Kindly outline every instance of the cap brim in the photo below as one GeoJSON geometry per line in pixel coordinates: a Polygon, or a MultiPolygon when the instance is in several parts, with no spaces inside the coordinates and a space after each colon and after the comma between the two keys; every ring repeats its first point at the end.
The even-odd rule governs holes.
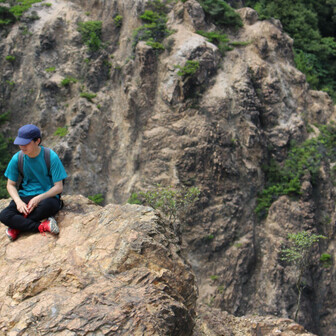
{"type": "Polygon", "coordinates": [[[14,144],[17,145],[26,145],[32,141],[32,139],[28,139],[19,137],[16,137],[15,141],[14,139],[14,144]]]}

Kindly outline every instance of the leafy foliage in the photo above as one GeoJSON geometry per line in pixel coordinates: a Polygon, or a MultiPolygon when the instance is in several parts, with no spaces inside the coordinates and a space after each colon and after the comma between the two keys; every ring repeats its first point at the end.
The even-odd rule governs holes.
{"type": "Polygon", "coordinates": [[[173,32],[168,30],[166,25],[167,21],[166,11],[166,7],[165,3],[159,0],[154,1],[149,1],[146,6],[151,9],[146,9],[140,18],[144,23],[143,25],[135,30],[133,36],[133,49],[139,41],[147,41],[147,44],[158,50],[163,50],[164,48],[162,44],[163,40],[173,32]]]}
{"type": "Polygon", "coordinates": [[[246,5],[253,7],[257,10],[261,19],[268,19],[272,17],[280,19],[286,32],[294,39],[295,59],[296,65],[299,70],[306,74],[307,80],[313,89],[323,90],[329,93],[332,98],[336,101],[336,44],[335,36],[336,24],[336,0],[301,0],[295,1],[287,0],[281,1],[271,0],[248,0],[246,5]]]}
{"type": "Polygon", "coordinates": [[[104,198],[102,194],[94,194],[96,195],[88,196],[88,197],[90,200],[99,205],[103,203],[104,202],[104,198]]]}
{"type": "Polygon", "coordinates": [[[61,82],[61,85],[65,87],[69,86],[72,83],[76,83],[77,81],[77,79],[73,77],[68,77],[64,78],[61,82]]]}
{"type": "Polygon", "coordinates": [[[196,61],[188,60],[187,62],[186,60],[186,65],[183,67],[182,67],[178,65],[175,67],[180,69],[177,73],[178,75],[182,77],[187,76],[191,76],[195,74],[199,69],[200,66],[198,61],[196,61]]]}
{"type": "Polygon", "coordinates": [[[79,22],[78,25],[78,30],[81,34],[83,43],[84,43],[88,46],[90,51],[96,51],[100,49],[102,43],[101,39],[102,31],[102,21],[87,21],[85,22],[79,22]]]}
{"type": "Polygon", "coordinates": [[[54,66],[52,67],[46,68],[45,71],[49,73],[51,72],[55,72],[56,68],[54,66]]]}
{"type": "Polygon", "coordinates": [[[160,210],[168,219],[174,222],[184,214],[189,207],[197,201],[200,193],[199,189],[195,187],[186,188],[177,190],[170,187],[165,188],[160,185],[158,185],[156,189],[145,192],[133,193],[129,199],[127,203],[134,204],[143,204],[151,206],[152,208],[160,210]]]}
{"type": "Polygon", "coordinates": [[[224,55],[226,51],[232,50],[232,49],[229,45],[229,40],[226,34],[217,31],[211,32],[205,32],[207,31],[198,30],[196,33],[203,36],[207,38],[208,41],[216,45],[221,53],[223,55],[224,55]]]}
{"type": "Polygon", "coordinates": [[[332,263],[332,259],[331,255],[327,253],[323,253],[320,258],[320,262],[321,262],[324,268],[328,268],[331,267],[332,263]]]}
{"type": "MultiPolygon", "coordinates": [[[[10,160],[10,156],[8,146],[9,145],[8,141],[4,136],[2,132],[0,134],[0,199],[9,197],[9,195],[6,188],[7,180],[4,176],[4,173],[6,169],[7,165],[10,160]]],[[[0,115],[0,125],[6,121],[7,121],[9,117],[9,113],[5,113],[0,115]]]]}
{"type": "Polygon", "coordinates": [[[282,165],[271,160],[269,166],[265,168],[267,184],[265,189],[261,192],[257,200],[257,206],[255,210],[261,217],[266,215],[271,204],[281,195],[301,195],[301,179],[306,173],[310,174],[312,183],[315,184],[317,180],[320,167],[322,160],[328,159],[334,161],[336,160],[336,124],[332,124],[320,126],[320,134],[317,138],[309,139],[299,145],[293,145],[288,154],[287,158],[282,165]]]}
{"type": "Polygon", "coordinates": [[[198,2],[200,3],[204,11],[207,15],[209,17],[214,21],[214,23],[222,27],[231,27],[238,28],[243,26],[243,24],[239,14],[236,13],[232,7],[222,0],[199,0],[198,2]]]}
{"type": "Polygon", "coordinates": [[[12,55],[8,55],[4,58],[9,62],[14,62],[16,58],[16,57],[12,55]]]}
{"type": "Polygon", "coordinates": [[[16,18],[20,18],[23,14],[25,12],[30,9],[33,4],[38,3],[43,1],[41,0],[23,0],[17,1],[18,0],[14,1],[14,5],[12,7],[11,5],[10,11],[16,18]]]}
{"type": "Polygon", "coordinates": [[[63,127],[58,127],[56,131],[55,130],[54,135],[61,137],[63,137],[67,135],[68,131],[68,130],[67,126],[63,127]]]}
{"type": "Polygon", "coordinates": [[[117,14],[114,18],[114,23],[117,28],[120,28],[122,25],[123,18],[122,16],[118,14],[118,16],[117,14]]]}
{"type": "Polygon", "coordinates": [[[80,95],[80,97],[85,98],[89,101],[92,102],[93,98],[94,98],[98,95],[92,93],[86,92],[81,92],[80,95]]]}
{"type": "Polygon", "coordinates": [[[322,239],[326,239],[326,237],[322,235],[318,235],[310,233],[306,231],[301,232],[288,234],[288,238],[289,246],[281,250],[281,255],[280,259],[289,263],[295,266],[297,270],[297,277],[296,286],[298,291],[298,295],[297,306],[294,319],[297,321],[297,317],[300,307],[301,297],[304,286],[302,279],[306,270],[311,263],[312,259],[312,248],[318,241],[322,239]]]}

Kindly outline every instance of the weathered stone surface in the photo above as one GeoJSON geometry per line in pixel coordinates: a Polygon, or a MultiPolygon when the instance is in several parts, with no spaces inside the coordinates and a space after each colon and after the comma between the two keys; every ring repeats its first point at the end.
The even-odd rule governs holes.
{"type": "MultiPolygon", "coordinates": [[[[196,296],[196,290],[193,273],[182,257],[177,237],[173,234],[170,227],[150,208],[132,205],[108,205],[103,208],[81,196],[64,196],[65,207],[57,217],[60,228],[59,236],[35,234],[23,234],[14,242],[10,242],[5,235],[3,225],[0,240],[0,275],[2,280],[0,287],[0,335],[150,335],[190,335],[192,331],[196,296]]],[[[7,202],[2,200],[0,206],[1,210],[7,202]]]]}
{"type": "Polygon", "coordinates": [[[209,307],[210,306],[199,305],[197,315],[196,324],[194,332],[194,336],[274,336],[293,336],[297,335],[306,336],[314,336],[314,334],[308,332],[300,325],[290,319],[280,318],[273,316],[263,316],[251,315],[240,317],[236,317],[218,309],[209,307]]]}

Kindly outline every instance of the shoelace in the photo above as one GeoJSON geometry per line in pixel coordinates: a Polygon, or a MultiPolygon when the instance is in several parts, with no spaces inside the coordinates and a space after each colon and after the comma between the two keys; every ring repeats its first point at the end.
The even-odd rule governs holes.
{"type": "Polygon", "coordinates": [[[41,223],[38,228],[39,232],[44,236],[46,236],[45,232],[46,232],[49,230],[44,226],[47,225],[47,221],[45,221],[41,223]]]}

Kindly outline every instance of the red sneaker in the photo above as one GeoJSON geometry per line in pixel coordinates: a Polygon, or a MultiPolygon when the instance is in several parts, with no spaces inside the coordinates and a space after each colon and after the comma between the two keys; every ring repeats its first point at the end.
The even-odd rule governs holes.
{"type": "Polygon", "coordinates": [[[42,222],[41,223],[38,228],[39,232],[43,234],[44,232],[48,232],[56,234],[59,234],[59,228],[56,221],[53,217],[49,217],[48,219],[42,222]]]}
{"type": "Polygon", "coordinates": [[[15,229],[9,228],[6,229],[6,234],[8,238],[12,241],[15,241],[17,239],[20,232],[20,231],[15,229]]]}

